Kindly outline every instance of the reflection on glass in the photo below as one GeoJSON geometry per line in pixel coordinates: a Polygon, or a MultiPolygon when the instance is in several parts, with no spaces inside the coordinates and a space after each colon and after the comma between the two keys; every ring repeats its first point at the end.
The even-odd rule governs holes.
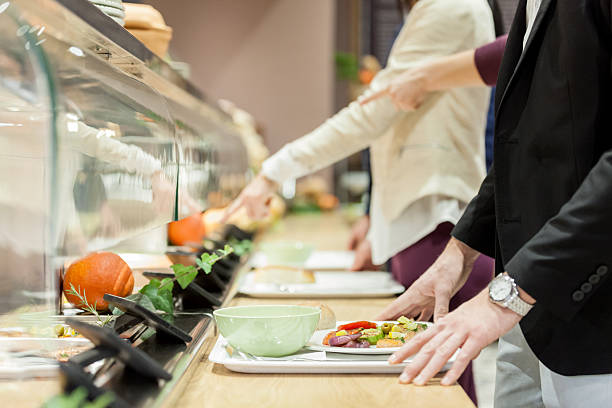
{"type": "Polygon", "coordinates": [[[26,0],[7,3],[0,0],[0,261],[0,337],[7,327],[23,326],[24,312],[54,313],[59,300],[60,269],[72,260],[89,252],[108,248],[124,240],[199,211],[224,205],[237,195],[248,179],[246,151],[231,126],[224,124],[214,111],[191,101],[190,107],[163,97],[151,88],[102,61],[90,51],[91,47],[73,44],[65,40],[67,30],[55,20],[42,18],[33,2],[26,0]],[[10,320],[17,315],[19,321],[10,320]]]}
{"type": "Polygon", "coordinates": [[[9,3],[0,3],[0,236],[0,320],[0,336],[6,336],[6,329],[23,323],[7,313],[16,310],[27,312],[50,310],[53,299],[55,285],[46,270],[53,270],[46,262],[45,255],[49,250],[51,233],[49,220],[53,217],[49,182],[55,170],[53,164],[52,105],[38,50],[27,50],[25,45],[32,36],[27,32],[17,35],[19,28],[9,3]]]}
{"type": "Polygon", "coordinates": [[[170,112],[175,120],[176,131],[179,148],[179,167],[178,190],[179,198],[178,218],[180,219],[199,211],[226,205],[237,195],[246,184],[248,173],[248,163],[245,149],[238,136],[229,124],[224,128],[219,123],[219,119],[214,119],[202,114],[196,114],[169,99],[170,112]]]}
{"type": "Polygon", "coordinates": [[[175,218],[177,159],[173,125],[164,99],[142,83],[119,73],[79,48],[50,37],[44,48],[49,58],[53,77],[56,81],[59,112],[57,119],[58,145],[58,202],[59,252],[64,255],[72,256],[111,246],[123,239],[164,224],[175,218]]]}

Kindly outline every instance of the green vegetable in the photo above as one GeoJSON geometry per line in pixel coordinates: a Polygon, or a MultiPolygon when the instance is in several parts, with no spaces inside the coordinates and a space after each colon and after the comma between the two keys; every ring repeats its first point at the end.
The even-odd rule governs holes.
{"type": "Polygon", "coordinates": [[[409,330],[412,331],[416,331],[418,328],[419,327],[417,323],[416,322],[412,320],[405,324],[404,323],[404,327],[409,330]]]}
{"type": "Polygon", "coordinates": [[[381,327],[382,331],[385,334],[389,334],[387,333],[391,332],[392,328],[394,325],[393,323],[383,323],[381,327]]]}
{"type": "Polygon", "coordinates": [[[364,339],[368,341],[371,345],[376,345],[376,344],[379,340],[384,338],[384,334],[382,330],[379,328],[375,328],[377,329],[366,329],[362,331],[362,337],[359,339],[364,339]]]}
{"type": "Polygon", "coordinates": [[[408,324],[412,321],[411,320],[404,316],[400,316],[402,317],[399,317],[397,321],[398,321],[399,324],[408,324]]]}
{"type": "Polygon", "coordinates": [[[405,338],[405,334],[400,332],[390,332],[389,334],[389,338],[394,339],[403,339],[405,338]]]}

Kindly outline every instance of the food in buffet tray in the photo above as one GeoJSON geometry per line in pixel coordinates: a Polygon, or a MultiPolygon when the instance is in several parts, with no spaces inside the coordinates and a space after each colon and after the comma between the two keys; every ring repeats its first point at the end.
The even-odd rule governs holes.
{"type": "Polygon", "coordinates": [[[271,266],[266,266],[255,269],[254,276],[254,282],[259,283],[288,284],[298,284],[315,283],[315,277],[313,271],[287,266],[277,266],[269,265],[271,266]]]}
{"type": "Polygon", "coordinates": [[[180,220],[172,222],[168,224],[168,239],[173,245],[182,246],[190,243],[194,243],[199,245],[206,234],[206,227],[201,214],[195,214],[180,220]]]}
{"type": "Polygon", "coordinates": [[[319,321],[316,330],[324,330],[331,329],[336,327],[336,317],[334,311],[326,304],[318,302],[308,301],[310,302],[303,302],[298,305],[303,306],[312,306],[321,308],[321,313],[319,321]]]}
{"type": "Polygon", "coordinates": [[[131,294],[134,286],[134,277],[131,269],[121,257],[111,252],[97,252],[89,255],[72,263],[67,270],[64,276],[63,289],[66,299],[76,307],[84,309],[87,305],[83,304],[83,298],[87,298],[87,303],[99,311],[104,311],[108,309],[108,304],[103,298],[104,294],[108,293],[116,296],[125,297],[131,294]],[[81,296],[74,294],[76,289],[81,296]]]}
{"type": "Polygon", "coordinates": [[[292,210],[299,212],[322,211],[327,211],[332,210],[339,205],[339,201],[337,197],[332,194],[328,193],[329,187],[328,183],[324,178],[317,176],[310,176],[298,182],[297,186],[296,195],[292,203],[292,210]]]}
{"type": "Polygon", "coordinates": [[[336,330],[332,331],[325,336],[322,342],[323,345],[334,347],[363,348],[375,347],[379,348],[396,347],[400,347],[407,341],[423,330],[427,329],[427,325],[402,316],[395,322],[387,322],[380,324],[367,321],[358,321],[338,326],[336,330]]]}
{"type": "Polygon", "coordinates": [[[84,337],[71,327],[66,325],[61,324],[54,326],[55,335],[59,338],[84,337]]]}

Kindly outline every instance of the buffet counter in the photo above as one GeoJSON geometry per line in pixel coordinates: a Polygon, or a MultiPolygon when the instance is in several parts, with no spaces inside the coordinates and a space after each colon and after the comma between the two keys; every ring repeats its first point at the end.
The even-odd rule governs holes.
{"type": "MultiPolygon", "coordinates": [[[[178,381],[165,388],[166,394],[156,401],[155,406],[206,407],[224,408],[241,406],[272,407],[339,407],[357,401],[366,406],[376,407],[405,406],[417,406],[421,408],[458,408],[474,406],[462,389],[457,385],[449,387],[439,385],[439,378],[435,378],[425,387],[398,384],[398,374],[243,374],[230,371],[223,366],[209,361],[208,357],[217,339],[215,328],[211,325],[197,357],[178,381]]],[[[338,213],[289,216],[259,237],[258,242],[286,239],[297,239],[314,244],[321,250],[343,250],[349,235],[349,226],[338,213]]],[[[37,407],[60,390],[59,380],[31,381],[20,382],[0,382],[0,394],[5,401],[11,401],[18,407],[37,407]]],[[[360,320],[374,315],[394,298],[375,299],[326,299],[322,300],[333,309],[338,320],[360,320]]],[[[237,288],[235,283],[225,305],[284,304],[302,303],[305,299],[254,299],[235,294],[237,288]]],[[[239,273],[247,273],[245,268],[239,273]]]]}
{"type": "MultiPolygon", "coordinates": [[[[180,395],[172,401],[174,406],[189,407],[201,406],[226,408],[239,406],[292,407],[340,407],[358,400],[361,405],[373,407],[410,406],[441,408],[448,407],[457,408],[474,406],[462,389],[457,385],[449,387],[439,385],[439,378],[434,378],[427,387],[399,384],[397,374],[243,374],[230,371],[223,366],[208,361],[208,356],[216,340],[216,336],[210,336],[202,349],[203,355],[192,371],[190,378],[185,378],[180,395]]],[[[348,225],[337,213],[289,216],[261,237],[260,241],[285,239],[292,240],[297,239],[314,244],[321,250],[344,250],[350,231],[348,225]]],[[[324,303],[328,304],[335,312],[338,320],[361,320],[374,315],[394,298],[376,299],[323,299],[324,303]]],[[[260,304],[290,304],[303,302],[304,300],[257,299],[236,295],[228,302],[228,306],[260,304]]]]}

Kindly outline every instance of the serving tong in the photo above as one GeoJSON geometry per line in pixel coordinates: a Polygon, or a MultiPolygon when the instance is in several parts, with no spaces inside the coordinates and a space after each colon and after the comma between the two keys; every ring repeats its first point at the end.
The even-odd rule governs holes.
{"type": "MultiPolygon", "coordinates": [[[[120,361],[129,369],[152,381],[160,379],[168,381],[173,377],[158,363],[142,351],[134,347],[127,341],[121,338],[111,329],[85,323],[73,318],[67,318],[66,323],[92,342],[96,347],[71,357],[67,362],[60,362],[60,370],[63,380],[65,390],[70,392],[79,387],[84,387],[88,392],[88,397],[92,400],[107,392],[103,389],[94,384],[94,377],[85,371],[86,367],[103,359],[114,358],[120,361]]],[[[121,408],[131,406],[116,396],[111,406],[121,408]]]]}
{"type": "Polygon", "coordinates": [[[118,317],[115,322],[115,330],[121,332],[126,329],[137,324],[142,323],[156,330],[157,336],[162,339],[167,339],[173,341],[178,341],[187,343],[192,341],[192,337],[181,329],[165,320],[159,315],[131,300],[109,294],[105,294],[103,298],[108,303],[124,312],[124,315],[118,317]]]}

